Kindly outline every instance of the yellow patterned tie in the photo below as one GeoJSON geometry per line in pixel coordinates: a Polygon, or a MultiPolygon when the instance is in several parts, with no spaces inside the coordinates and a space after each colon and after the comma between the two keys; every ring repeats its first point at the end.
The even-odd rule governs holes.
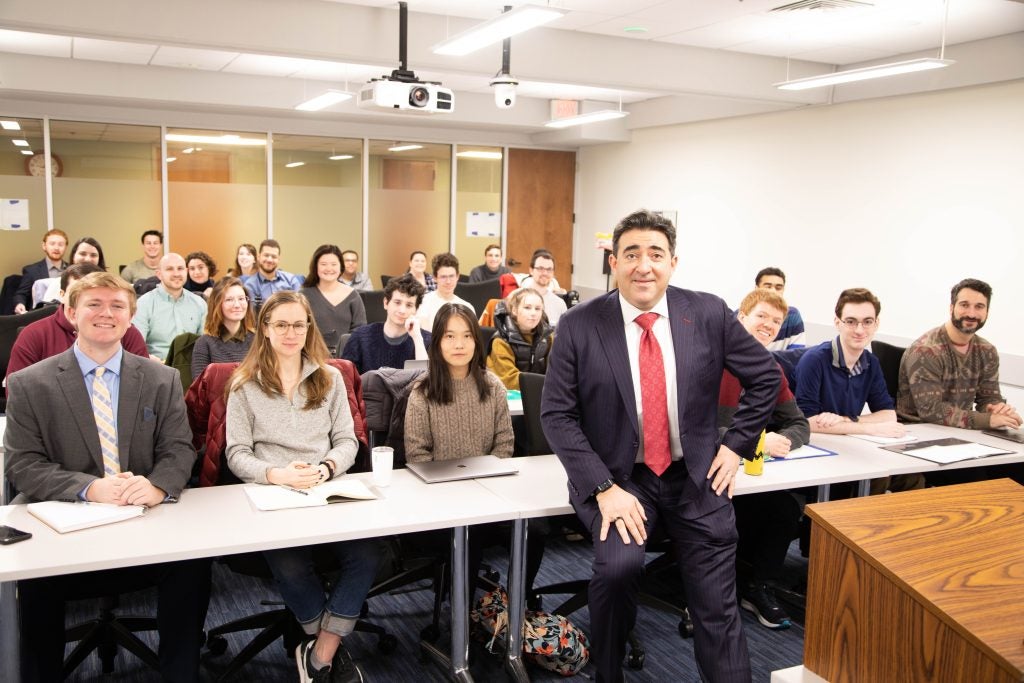
{"type": "Polygon", "coordinates": [[[102,377],[106,370],[102,365],[94,370],[94,379],[92,385],[92,405],[100,442],[105,474],[110,477],[120,473],[120,469],[117,440],[111,396],[106,384],[102,381],[102,377]]]}

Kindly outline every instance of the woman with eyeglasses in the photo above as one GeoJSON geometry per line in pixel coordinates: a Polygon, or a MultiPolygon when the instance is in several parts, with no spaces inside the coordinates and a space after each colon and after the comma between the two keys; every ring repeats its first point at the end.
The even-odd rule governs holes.
{"type": "Polygon", "coordinates": [[[213,287],[210,297],[203,335],[195,342],[191,364],[192,379],[198,378],[210,363],[239,362],[244,359],[253,342],[255,326],[253,311],[249,304],[247,291],[238,278],[228,277],[223,279],[213,287]]]}
{"type": "MultiPolygon", "coordinates": [[[[274,484],[302,490],[344,474],[354,463],[358,447],[344,381],[338,370],[327,364],[328,354],[305,297],[295,291],[275,292],[262,306],[252,348],[231,379],[227,403],[226,458],[229,469],[245,483],[274,484]]],[[[361,675],[341,641],[353,631],[376,573],[381,552],[375,539],[328,543],[321,546],[337,558],[340,571],[329,592],[314,568],[312,547],[287,548],[263,552],[285,602],[310,639],[298,646],[295,657],[301,680],[361,681],[361,675]]]]}

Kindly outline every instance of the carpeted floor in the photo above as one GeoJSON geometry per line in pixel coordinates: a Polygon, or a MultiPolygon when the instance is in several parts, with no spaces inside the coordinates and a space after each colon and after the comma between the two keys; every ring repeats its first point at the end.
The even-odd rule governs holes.
{"type": "MultiPolygon", "coordinates": [[[[428,583],[421,583],[416,590],[399,592],[371,599],[368,620],[383,627],[398,639],[398,648],[387,654],[379,652],[377,637],[358,632],[345,641],[363,672],[365,681],[424,683],[448,680],[445,670],[433,663],[420,660],[419,631],[430,622],[433,598],[428,583]]],[[[646,652],[642,671],[627,670],[627,681],[685,682],[698,680],[693,658],[692,641],[680,637],[678,629],[679,618],[642,605],[635,632],[646,652]]],[[[787,631],[773,631],[760,626],[751,614],[743,612],[744,629],[747,636],[755,682],[768,682],[771,671],[796,665],[802,662],[803,638],[803,602],[797,594],[795,603],[786,604],[797,623],[787,631]]],[[[260,600],[279,601],[272,583],[238,575],[216,562],[213,575],[214,587],[206,628],[268,608],[260,605],[260,600]]],[[[589,576],[591,555],[588,543],[568,541],[557,534],[550,539],[537,584],[542,585],[589,576]]],[[[278,639],[241,670],[231,680],[255,682],[296,681],[295,664],[278,639]]],[[[156,680],[133,656],[119,652],[113,675],[103,675],[95,654],[85,661],[68,680],[124,682],[156,680]]],[[[505,681],[500,658],[474,643],[471,649],[471,671],[478,682],[505,681]]],[[[229,637],[225,654],[204,654],[204,680],[215,681],[231,659],[252,638],[254,631],[229,637]]],[[[806,577],[806,562],[793,545],[788,560],[784,587],[802,586],[806,577]]],[[[155,593],[148,591],[129,596],[122,601],[121,613],[153,614],[155,593]]],[[[681,593],[677,579],[664,577],[653,583],[656,592],[671,600],[681,593]]],[[[69,624],[95,615],[92,603],[74,603],[69,610],[69,624]]],[[[485,554],[485,561],[505,576],[506,554],[498,548],[485,554]]],[[[528,670],[533,681],[555,681],[563,678],[531,666],[528,670]]],[[[585,607],[569,617],[585,632],[589,629],[589,613],[585,607]]],[[[444,614],[439,646],[446,651],[448,615],[444,614]]],[[[544,606],[550,608],[560,603],[563,596],[546,596],[544,606]]],[[[152,644],[155,638],[145,634],[143,638],[152,644]]],[[[589,665],[582,674],[593,676],[589,665]]]]}

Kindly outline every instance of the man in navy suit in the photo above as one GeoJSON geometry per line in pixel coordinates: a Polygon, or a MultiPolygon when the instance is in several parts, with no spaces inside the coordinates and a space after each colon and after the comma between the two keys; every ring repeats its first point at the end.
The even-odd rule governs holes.
{"type": "Polygon", "coordinates": [[[655,524],[660,523],[674,545],[695,626],[694,649],[702,679],[715,682],[751,680],[750,665],[736,600],[735,579],[736,529],[731,497],[742,455],[750,457],[774,406],[780,375],[770,353],[743,329],[720,297],[668,286],[676,265],[674,225],[659,214],[639,210],[623,219],[615,229],[609,262],[618,290],[570,310],[560,321],[557,343],[553,345],[546,376],[541,415],[546,436],[567,471],[571,503],[593,536],[595,555],[589,593],[592,624],[592,655],[600,682],[621,682],[626,639],[635,624],[638,588],[644,565],[644,545],[655,524]],[[728,369],[745,388],[731,427],[720,440],[716,421],[719,386],[723,369],[728,369]]]}
{"type": "Polygon", "coordinates": [[[33,308],[32,293],[32,285],[38,280],[53,277],[59,277],[68,265],[63,259],[64,254],[68,245],[68,237],[64,232],[58,229],[51,229],[43,235],[42,247],[45,257],[41,260],[23,267],[21,282],[14,296],[15,314],[21,314],[33,308]]]}

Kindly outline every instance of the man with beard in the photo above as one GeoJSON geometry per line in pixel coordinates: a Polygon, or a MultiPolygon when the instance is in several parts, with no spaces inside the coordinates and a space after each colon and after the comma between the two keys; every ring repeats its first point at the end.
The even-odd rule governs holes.
{"type": "Polygon", "coordinates": [[[252,304],[257,311],[272,294],[279,291],[298,291],[303,281],[301,277],[278,268],[281,251],[280,244],[274,239],[265,239],[260,243],[257,260],[257,273],[243,278],[243,283],[250,294],[252,304]]]}
{"type": "Polygon", "coordinates": [[[999,359],[996,347],[976,334],[986,323],[992,290],[990,285],[977,279],[964,279],[953,287],[951,293],[950,318],[942,325],[924,334],[907,349],[900,364],[897,412],[900,419],[907,422],[928,422],[969,429],[1019,428],[1022,422],[1018,411],[1007,403],[1000,393],[999,378],[999,359]]]}

